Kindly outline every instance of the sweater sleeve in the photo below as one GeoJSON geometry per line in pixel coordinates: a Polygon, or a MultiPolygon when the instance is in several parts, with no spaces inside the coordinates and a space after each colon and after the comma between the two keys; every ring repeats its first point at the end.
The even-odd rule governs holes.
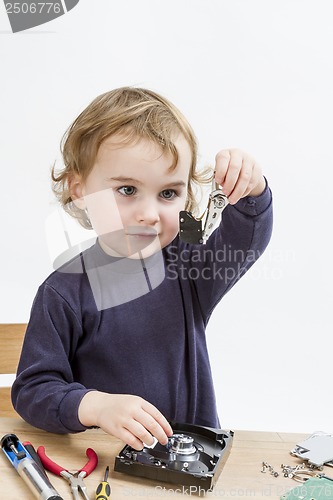
{"type": "Polygon", "coordinates": [[[22,418],[34,426],[51,432],[60,433],[78,432],[87,429],[78,420],[78,407],[82,398],[88,391],[85,387],[74,381],[71,365],[71,359],[76,349],[82,334],[81,324],[72,308],[56,290],[46,282],[39,289],[34,301],[18,367],[17,376],[12,388],[12,396],[13,406],[22,418]]]}
{"type": "Polygon", "coordinates": [[[207,322],[214,308],[221,299],[255,262],[264,251],[268,244],[272,233],[272,196],[271,191],[266,181],[266,187],[262,194],[256,197],[249,196],[241,199],[234,205],[228,205],[223,212],[220,224],[208,240],[206,245],[187,245],[186,250],[192,255],[187,261],[189,266],[188,273],[192,273],[192,286],[200,304],[202,314],[207,322]]]}

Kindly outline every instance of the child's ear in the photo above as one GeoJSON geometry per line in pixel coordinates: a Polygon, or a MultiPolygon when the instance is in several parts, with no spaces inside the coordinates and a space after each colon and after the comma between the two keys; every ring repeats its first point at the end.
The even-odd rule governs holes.
{"type": "Polygon", "coordinates": [[[82,178],[77,174],[74,174],[70,180],[69,183],[69,189],[72,201],[76,206],[78,208],[82,210],[86,209],[86,203],[84,199],[84,186],[82,178]]]}

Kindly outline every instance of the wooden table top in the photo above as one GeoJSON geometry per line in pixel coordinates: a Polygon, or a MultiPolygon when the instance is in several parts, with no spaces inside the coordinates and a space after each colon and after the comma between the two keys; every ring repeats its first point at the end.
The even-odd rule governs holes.
{"type": "MultiPolygon", "coordinates": [[[[80,469],[87,461],[85,450],[90,447],[96,451],[99,461],[97,468],[84,481],[87,487],[89,498],[95,499],[95,491],[99,483],[103,478],[106,466],[110,467],[109,480],[112,490],[111,499],[120,500],[127,498],[148,498],[153,500],[186,496],[198,497],[198,493],[186,486],[173,485],[118,473],[113,470],[115,457],[123,447],[122,442],[98,429],[91,429],[79,434],[59,435],[45,432],[31,426],[19,418],[0,418],[0,439],[6,434],[15,433],[21,442],[30,441],[36,449],[41,445],[45,446],[47,454],[60,465],[70,470],[80,469]]],[[[290,456],[290,450],[307,435],[300,434],[248,431],[235,431],[231,452],[213,491],[201,493],[206,498],[239,499],[279,499],[281,495],[299,484],[292,479],[284,477],[281,471],[281,464],[297,465],[301,463],[300,459],[290,456]],[[268,461],[280,475],[276,478],[268,472],[261,473],[263,461],[268,461]]],[[[36,498],[8,460],[4,453],[0,449],[0,498],[19,498],[23,500],[31,500],[36,498]]],[[[73,499],[69,485],[63,478],[47,473],[52,484],[64,500],[73,499]]],[[[324,471],[328,476],[332,476],[332,468],[325,466],[324,471]]]]}

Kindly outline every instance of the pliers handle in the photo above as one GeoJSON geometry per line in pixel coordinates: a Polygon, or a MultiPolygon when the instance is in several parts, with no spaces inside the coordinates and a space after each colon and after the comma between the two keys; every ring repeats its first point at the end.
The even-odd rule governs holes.
{"type": "MultiPolygon", "coordinates": [[[[53,461],[46,455],[44,446],[39,446],[37,450],[38,455],[40,458],[44,467],[49,471],[60,476],[62,472],[70,472],[69,470],[57,464],[53,461]]],[[[96,452],[91,448],[86,449],[86,455],[89,459],[87,463],[81,469],[76,472],[79,473],[85,473],[83,474],[79,474],[83,477],[88,476],[96,467],[98,463],[98,458],[96,452]]]]}
{"type": "Polygon", "coordinates": [[[87,463],[79,470],[75,472],[70,471],[61,466],[57,464],[48,457],[45,452],[45,447],[40,446],[37,451],[38,456],[39,456],[44,467],[48,470],[60,476],[67,480],[70,484],[74,500],[79,500],[79,492],[81,492],[85,500],[89,500],[87,493],[87,489],[82,479],[87,476],[96,468],[98,461],[97,455],[93,449],[89,448],[86,451],[86,455],[89,459],[87,463]]]}

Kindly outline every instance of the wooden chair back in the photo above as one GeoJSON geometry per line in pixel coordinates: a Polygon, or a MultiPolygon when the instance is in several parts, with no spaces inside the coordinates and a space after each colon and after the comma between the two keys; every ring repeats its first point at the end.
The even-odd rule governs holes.
{"type": "MultiPolygon", "coordinates": [[[[0,375],[12,375],[16,373],[20,355],[27,324],[0,324],[0,375]]],[[[0,377],[0,416],[5,417],[18,417],[18,415],[13,408],[10,395],[11,389],[11,383],[3,383],[0,377]]]]}

